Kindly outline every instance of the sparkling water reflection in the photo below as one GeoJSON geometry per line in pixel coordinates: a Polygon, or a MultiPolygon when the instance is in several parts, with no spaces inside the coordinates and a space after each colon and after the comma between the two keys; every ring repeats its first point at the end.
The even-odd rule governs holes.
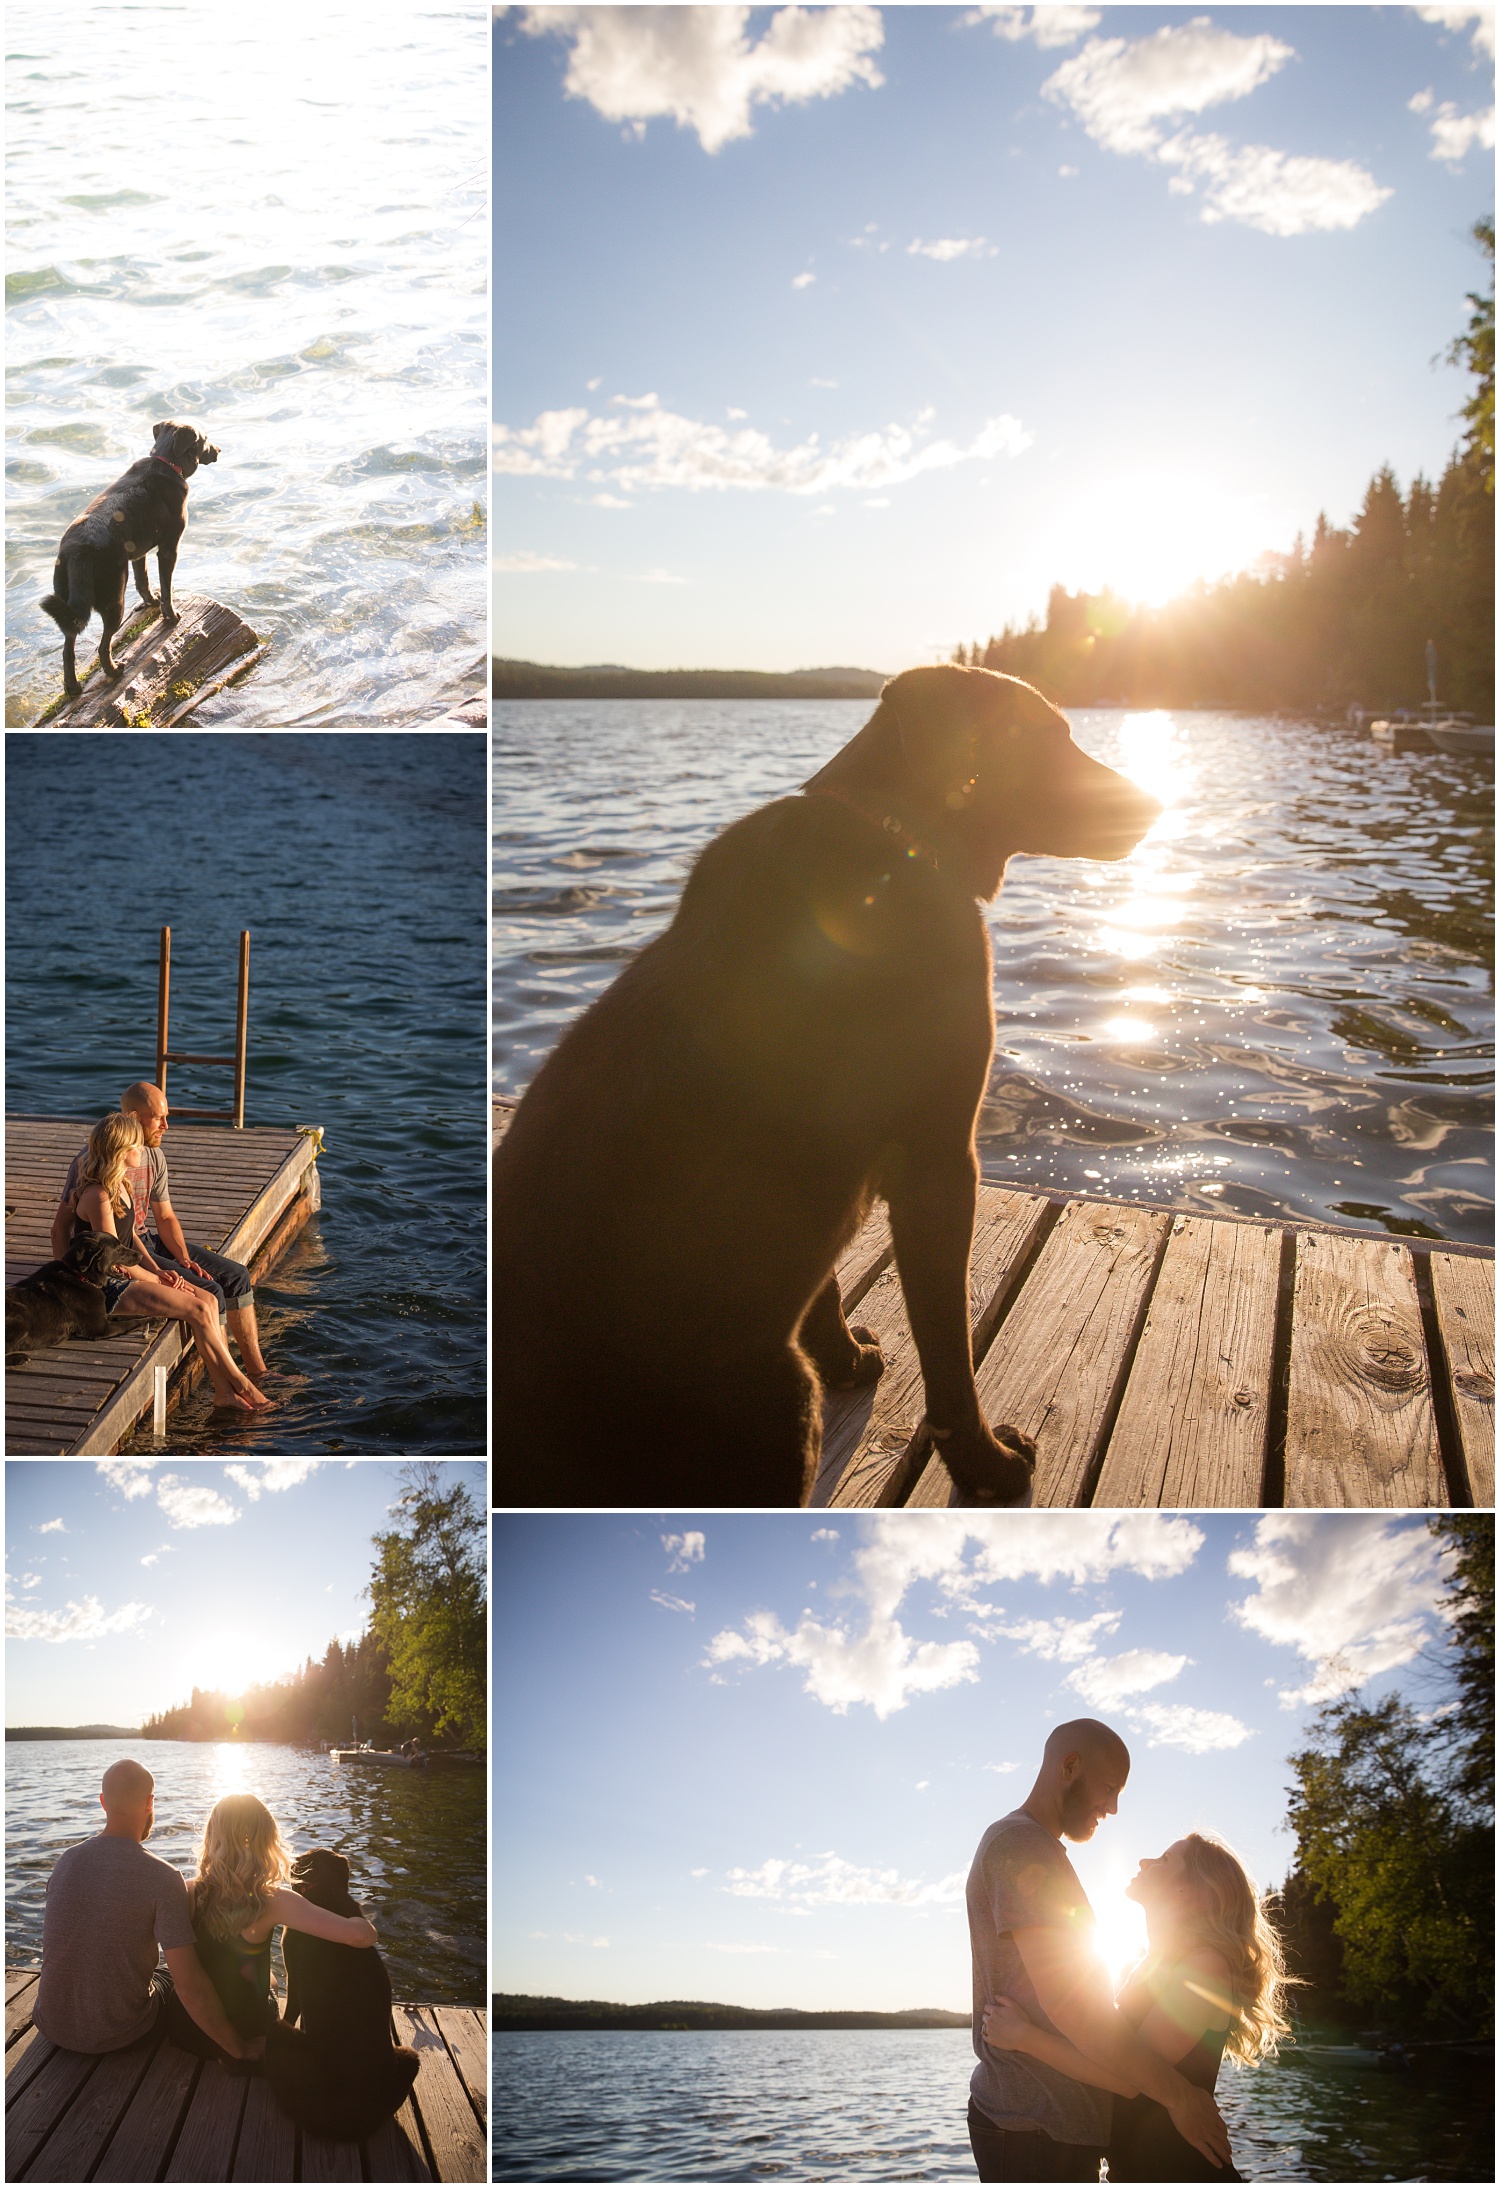
{"type": "Polygon", "coordinates": [[[367,1900],[398,1999],[476,2005],[483,2003],[486,1920],[485,1772],[386,1772],[342,1770],[318,1752],[265,1743],[213,1744],[132,1739],[6,1742],[6,1965],[39,1965],[47,1879],[59,1854],[97,1829],[99,1780],[110,1763],[128,1754],[150,1769],[156,1781],[156,1820],[150,1850],[190,1874],[198,1835],[214,1802],[231,1792],[252,1791],[270,1808],[294,1852],[324,1845],[349,1857],[354,1896],[367,1900]]]}
{"type": "MultiPolygon", "coordinates": [[[[493,2177],[497,2180],[799,2182],[975,2180],[964,2117],[972,2056],[968,2031],[744,2031],[502,2033],[493,2042],[493,2177]]],[[[1487,2075],[1446,2085],[1286,2062],[1248,2072],[1222,2069],[1217,2093],[1240,2171],[1247,2179],[1329,2181],[1416,2180],[1487,2181],[1493,2178],[1491,2098],[1487,2075]]]]}
{"type": "MultiPolygon", "coordinates": [[[[1072,717],[1079,743],[1162,797],[1167,811],[1131,857],[1118,865],[1019,857],[990,915],[998,1024],[997,1054],[979,1129],[985,1174],[994,1181],[1139,1199],[1184,1209],[1327,1220],[1357,1229],[1485,1242],[1492,1226],[1492,767],[1437,753],[1383,757],[1370,740],[1305,724],[1203,713],[1082,712],[1072,717]]],[[[868,718],[866,702],[552,702],[507,702],[496,706],[492,868],[494,1055],[497,1086],[523,1089],[565,1027],[670,917],[689,860],[707,838],[751,806],[793,790],[868,718]]]]}
{"type": "Polygon", "coordinates": [[[7,277],[8,461],[7,721],[29,722],[60,687],[60,635],[39,609],[60,534],[91,498],[150,446],[150,425],[167,416],[196,423],[223,453],[193,480],[177,589],[212,594],[240,612],[272,646],[245,684],[206,703],[196,724],[418,721],[473,679],[484,656],[486,25],[483,13],[422,0],[396,8],[324,0],[316,7],[129,9],[93,0],[65,8],[17,0],[7,10],[9,272],[7,277]]]}

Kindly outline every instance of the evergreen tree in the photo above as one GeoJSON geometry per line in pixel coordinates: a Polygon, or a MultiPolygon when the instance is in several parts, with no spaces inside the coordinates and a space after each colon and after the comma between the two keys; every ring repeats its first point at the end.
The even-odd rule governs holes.
{"type": "Polygon", "coordinates": [[[369,1591],[373,1606],[372,1631],[387,1651],[391,1684],[389,1708],[397,1723],[422,1734],[454,1730],[467,1746],[484,1747],[486,1710],[484,1521],[461,1482],[445,1488],[440,1470],[433,1462],[420,1462],[403,1470],[404,1491],[397,1504],[398,1527],[374,1538],[379,1558],[369,1591]]]}

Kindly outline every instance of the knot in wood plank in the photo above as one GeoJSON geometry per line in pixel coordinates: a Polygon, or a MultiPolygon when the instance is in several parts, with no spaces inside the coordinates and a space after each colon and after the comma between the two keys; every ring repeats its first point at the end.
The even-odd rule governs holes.
{"type": "Polygon", "coordinates": [[[1357,1361],[1362,1374],[1380,1387],[1400,1394],[1424,1388],[1426,1381],[1425,1362],[1419,1349],[1377,1315],[1357,1317],[1354,1339],[1357,1361]]]}

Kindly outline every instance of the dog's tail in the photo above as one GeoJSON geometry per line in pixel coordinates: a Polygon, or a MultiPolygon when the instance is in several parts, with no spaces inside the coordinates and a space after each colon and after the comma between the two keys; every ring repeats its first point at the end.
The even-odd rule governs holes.
{"type": "Polygon", "coordinates": [[[54,570],[54,591],[39,602],[42,608],[66,634],[75,636],[83,631],[94,610],[93,568],[87,553],[58,558],[54,570]]]}

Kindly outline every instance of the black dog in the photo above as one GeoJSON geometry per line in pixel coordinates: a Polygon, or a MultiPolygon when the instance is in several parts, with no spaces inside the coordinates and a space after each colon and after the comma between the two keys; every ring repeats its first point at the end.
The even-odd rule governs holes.
{"type": "Polygon", "coordinates": [[[21,1365],[32,1351],[54,1346],[74,1337],[97,1340],[110,1334],[103,1290],[104,1281],[122,1258],[130,1258],[122,1241],[105,1233],[91,1232],[74,1237],[62,1259],[50,1261],[15,1285],[6,1287],[6,1365],[21,1365]]]}
{"type": "Polygon", "coordinates": [[[149,587],[145,555],[157,550],[161,607],[164,624],[177,622],[170,590],[179,542],[186,525],[187,483],[200,464],[216,463],[220,452],[191,426],[167,420],[153,426],[154,444],[151,455],[140,460],[92,502],[63,535],[54,571],[54,591],[39,603],[64,632],[63,662],[65,690],[71,700],[81,693],[75,666],[75,642],[97,607],[103,628],[97,656],[104,676],[112,678],[120,673],[111,655],[112,638],[124,620],[127,570],[133,571],[138,595],[146,606],[158,604],[149,587]]]}
{"type": "MultiPolygon", "coordinates": [[[[265,2069],[281,2107],[309,2133],[337,2140],[363,2140],[399,2110],[418,2074],[417,2052],[391,2043],[391,1986],[379,1949],[342,1945],[285,1928],[282,1941],[288,1981],[284,2025],[269,2038],[265,2069]]],[[[321,1848],[300,1856],[292,1866],[292,1886],[311,1903],[347,1917],[361,1912],[348,1890],[349,1864],[345,1857],[321,1848]]]]}
{"type": "Polygon", "coordinates": [[[967,1276],[978,1177],[973,1133],[994,1045],[990,955],[981,902],[995,896],[1012,853],[1122,859],[1161,810],[1157,802],[1074,745],[1065,718],[1028,684],[981,669],[916,668],[890,681],[869,724],[803,788],[732,825],[697,858],[674,920],[568,1032],[529,1089],[496,1153],[493,1173],[495,1502],[525,1505],[799,1505],[811,1492],[821,1440],[821,1387],[873,1381],[883,1364],[868,1332],[847,1327],[832,1269],[877,1194],[886,1201],[936,1449],[967,1498],[1011,1502],[1026,1492],[1035,1455],[1028,1439],[982,1420],[973,1380],[967,1276]]]}

